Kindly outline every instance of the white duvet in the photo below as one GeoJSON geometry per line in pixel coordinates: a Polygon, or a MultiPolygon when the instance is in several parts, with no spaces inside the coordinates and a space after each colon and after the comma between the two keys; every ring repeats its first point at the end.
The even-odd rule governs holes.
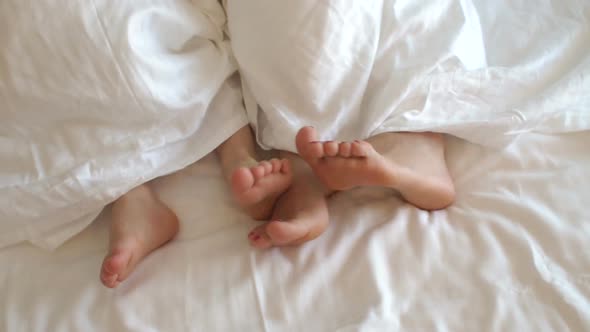
{"type": "Polygon", "coordinates": [[[390,131],[439,131],[491,146],[501,146],[511,141],[517,134],[528,131],[565,132],[590,128],[590,0],[511,1],[461,0],[332,0],[328,1],[306,0],[226,0],[232,44],[246,88],[246,104],[251,122],[256,126],[259,143],[267,147],[294,151],[294,135],[302,125],[314,125],[323,135],[323,139],[352,140],[390,131]]]}
{"type": "Polygon", "coordinates": [[[49,2],[2,0],[0,10],[0,247],[26,240],[52,249],[87,225],[104,206],[138,184],[175,171],[201,158],[248,121],[241,102],[241,85],[231,76],[236,70],[231,53],[235,53],[243,79],[247,113],[262,146],[294,151],[294,134],[302,125],[315,125],[326,139],[357,139],[388,131],[436,130],[488,145],[503,145],[519,133],[528,131],[563,132],[590,128],[590,2],[585,0],[505,1],[315,0],[225,0],[232,45],[224,37],[226,14],[217,0],[91,1],[68,0],[49,2]]]}
{"type": "Polygon", "coordinates": [[[92,0],[34,1],[4,0],[0,2],[0,247],[27,239],[43,247],[54,247],[87,225],[105,205],[135,186],[154,178],[183,168],[207,154],[239,128],[247,123],[238,81],[228,79],[236,70],[228,43],[224,38],[225,14],[217,0],[135,1],[92,0]]]}

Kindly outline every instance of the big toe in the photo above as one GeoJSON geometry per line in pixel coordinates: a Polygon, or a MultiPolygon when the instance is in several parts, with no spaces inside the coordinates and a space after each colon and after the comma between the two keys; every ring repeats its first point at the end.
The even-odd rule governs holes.
{"type": "Polygon", "coordinates": [[[296,137],[296,145],[299,155],[305,160],[309,163],[313,163],[316,160],[324,156],[323,146],[318,140],[317,131],[312,127],[303,127],[298,133],[296,137]]]}
{"type": "Polygon", "coordinates": [[[249,189],[254,185],[255,181],[252,171],[248,168],[243,167],[235,170],[232,174],[231,181],[232,189],[235,194],[241,194],[249,189]]]}

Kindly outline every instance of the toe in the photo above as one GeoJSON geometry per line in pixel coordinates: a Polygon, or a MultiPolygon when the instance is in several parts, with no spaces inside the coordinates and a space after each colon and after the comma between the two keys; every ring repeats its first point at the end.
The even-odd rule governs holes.
{"type": "Polygon", "coordinates": [[[362,143],[365,143],[360,141],[356,141],[352,143],[351,148],[351,156],[356,157],[365,157],[367,156],[367,152],[366,145],[362,143]]]}
{"type": "Polygon", "coordinates": [[[106,257],[103,263],[101,270],[100,278],[103,283],[106,287],[112,288],[116,287],[116,285],[120,278],[122,273],[124,273],[129,261],[129,254],[125,254],[124,252],[119,252],[110,255],[106,257]]]}
{"type": "Polygon", "coordinates": [[[255,179],[251,169],[247,168],[239,168],[233,172],[231,180],[232,190],[236,193],[241,193],[249,189],[254,185],[255,179]]]}
{"type": "Polygon", "coordinates": [[[281,173],[286,174],[291,174],[291,165],[289,160],[287,159],[282,159],[280,169],[281,173]]]}
{"type": "Polygon", "coordinates": [[[270,162],[272,166],[272,173],[276,173],[280,172],[282,164],[281,160],[277,159],[271,159],[270,162]]]}
{"type": "Polygon", "coordinates": [[[351,143],[349,142],[341,142],[338,148],[338,155],[339,157],[348,158],[351,156],[351,143]]]}
{"type": "Polygon", "coordinates": [[[324,152],[327,157],[334,157],[338,155],[339,148],[339,144],[337,142],[331,141],[329,141],[324,143],[324,152]]]}
{"type": "Polygon", "coordinates": [[[297,134],[297,135],[296,139],[297,143],[301,143],[305,144],[310,142],[317,141],[317,132],[315,128],[311,126],[307,126],[302,128],[301,128],[297,134]]]}
{"type": "Polygon", "coordinates": [[[272,247],[273,245],[272,241],[268,235],[267,235],[265,230],[264,225],[262,225],[257,227],[249,233],[248,238],[251,245],[256,248],[261,249],[267,249],[272,247]]]}
{"type": "Polygon", "coordinates": [[[106,258],[103,264],[104,271],[110,274],[118,274],[124,267],[125,263],[122,254],[114,254],[107,258],[106,258]]]}
{"type": "Polygon", "coordinates": [[[115,274],[114,276],[104,277],[101,276],[101,281],[104,286],[108,288],[115,288],[118,284],[119,283],[116,278],[118,277],[115,274]]]}
{"type": "Polygon", "coordinates": [[[251,168],[251,171],[254,177],[255,181],[259,180],[265,176],[265,167],[261,165],[257,165],[257,166],[251,168]]]}
{"type": "Polygon", "coordinates": [[[263,161],[259,163],[259,166],[263,167],[264,171],[264,174],[267,175],[272,173],[273,166],[272,165],[269,161],[263,161]]]}
{"type": "Polygon", "coordinates": [[[138,262],[137,258],[134,259],[133,253],[138,254],[139,248],[135,248],[128,251],[118,256],[119,264],[120,268],[117,277],[117,282],[121,282],[127,279],[128,276],[134,271],[135,267],[138,262]]]}
{"type": "Polygon", "coordinates": [[[267,249],[276,246],[285,246],[297,244],[304,242],[302,239],[306,239],[308,234],[308,227],[302,223],[291,221],[273,221],[257,227],[249,233],[248,237],[251,245],[259,249],[267,249]]]}
{"type": "Polygon", "coordinates": [[[323,144],[317,142],[317,134],[316,130],[312,127],[303,127],[298,133],[296,137],[296,146],[299,154],[306,162],[310,163],[314,163],[320,158],[324,156],[323,144]]]}
{"type": "Polygon", "coordinates": [[[314,141],[316,142],[311,142],[309,145],[309,156],[311,161],[314,161],[325,156],[324,146],[325,145],[318,141],[314,141]]]}
{"type": "Polygon", "coordinates": [[[294,244],[299,240],[306,237],[309,229],[306,224],[300,222],[290,221],[272,221],[267,224],[265,228],[267,234],[273,244],[278,246],[282,246],[294,244]]]}
{"type": "Polygon", "coordinates": [[[108,287],[109,288],[113,288],[117,280],[118,276],[117,274],[113,274],[107,271],[103,266],[101,270],[100,277],[100,279],[104,286],[108,287]]]}

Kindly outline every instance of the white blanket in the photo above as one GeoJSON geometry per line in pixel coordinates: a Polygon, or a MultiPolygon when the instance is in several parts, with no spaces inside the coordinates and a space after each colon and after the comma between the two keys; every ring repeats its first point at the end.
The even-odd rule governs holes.
{"type": "Polygon", "coordinates": [[[4,0],[0,2],[0,247],[26,239],[45,247],[54,247],[87,225],[104,206],[135,186],[156,177],[176,171],[200,159],[247,122],[239,84],[228,79],[237,69],[224,36],[225,14],[217,0],[133,1],[92,0],[36,1],[4,0]]]}
{"type": "Polygon", "coordinates": [[[266,147],[294,150],[293,138],[300,126],[313,125],[323,134],[323,139],[347,140],[364,138],[387,131],[436,131],[452,134],[475,142],[496,146],[508,143],[518,134],[527,131],[567,132],[590,128],[590,2],[586,0],[513,1],[463,0],[336,0],[330,1],[292,0],[227,0],[227,9],[232,45],[247,87],[247,108],[250,119],[256,126],[259,142],[266,147]]]}

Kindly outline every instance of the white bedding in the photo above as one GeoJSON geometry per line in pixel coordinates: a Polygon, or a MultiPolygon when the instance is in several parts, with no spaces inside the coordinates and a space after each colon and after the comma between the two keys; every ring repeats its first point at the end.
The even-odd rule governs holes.
{"type": "Polygon", "coordinates": [[[214,157],[210,157],[178,173],[158,180],[154,185],[161,196],[180,216],[182,227],[177,239],[149,256],[126,282],[114,291],[104,288],[98,279],[99,266],[107,246],[107,214],[52,254],[25,244],[0,250],[0,331],[396,331],[589,331],[590,327],[590,213],[587,207],[590,200],[590,132],[555,137],[525,134],[504,153],[450,138],[448,160],[458,191],[457,203],[446,211],[429,213],[413,208],[387,193],[361,190],[335,196],[330,203],[332,222],[325,235],[303,247],[260,251],[249,248],[246,235],[252,223],[234,208],[214,157]]]}
{"type": "Polygon", "coordinates": [[[54,248],[89,224],[104,206],[141,183],[181,169],[205,156],[247,122],[238,79],[227,80],[237,70],[224,34],[225,14],[217,0],[168,0],[144,1],[79,0],[45,1],[2,0],[0,4],[0,248],[26,239],[45,248],[54,248]]]}
{"type": "MultiPolygon", "coordinates": [[[[0,2],[0,211],[0,331],[383,331],[400,330],[453,331],[590,331],[590,131],[557,136],[524,134],[504,151],[449,138],[448,163],[458,190],[457,203],[445,211],[428,213],[409,206],[386,191],[366,189],[336,195],[330,200],[331,224],[324,236],[302,247],[259,251],[249,248],[246,235],[254,224],[231,201],[214,155],[151,184],[181,219],[181,231],[175,240],[146,258],[128,280],[115,290],[104,289],[97,276],[107,245],[108,209],[86,228],[101,207],[138,183],[178,170],[203,156],[245,122],[237,85],[225,80],[235,70],[222,37],[223,15],[216,0],[94,1],[39,2],[6,0],[0,2]],[[216,70],[214,88],[195,100],[185,91],[200,91],[190,72],[203,67],[216,70]],[[53,248],[80,231],[76,236],[51,253],[28,244],[1,247],[26,239],[42,247],[53,248]],[[127,145],[115,144],[115,139],[143,132],[127,145]],[[50,104],[62,118],[50,118],[40,111],[50,104]],[[88,61],[80,72],[69,63],[71,57],[88,61]],[[79,119],[80,110],[94,109],[89,119],[79,119]],[[205,57],[193,57],[192,52],[205,52],[205,57]]],[[[521,132],[533,130],[548,133],[586,130],[590,125],[588,1],[450,1],[446,7],[401,0],[393,2],[382,0],[364,4],[395,4],[399,19],[417,19],[400,39],[407,46],[426,45],[428,51],[442,35],[454,41],[453,55],[408,48],[402,59],[420,61],[419,55],[434,57],[439,82],[411,85],[408,94],[394,98],[401,113],[392,112],[385,121],[383,108],[350,109],[357,114],[360,133],[344,130],[339,121],[312,123],[306,117],[273,122],[274,133],[263,124],[279,110],[297,109],[313,119],[315,95],[302,93],[293,105],[279,105],[266,94],[258,94],[252,80],[247,80],[249,114],[264,145],[291,149],[293,131],[303,124],[315,124],[329,138],[363,137],[384,128],[414,130],[405,125],[419,125],[493,145],[509,142],[521,132]],[[493,47],[501,39],[519,47],[516,53],[493,47]],[[272,105],[260,111],[251,103],[253,96],[272,105]],[[458,122],[450,121],[442,105],[457,112],[458,122]],[[514,84],[533,84],[531,90],[513,89],[514,84]],[[474,49],[484,53],[462,53],[474,49]]],[[[336,89],[338,103],[358,107],[357,94],[336,89]]],[[[278,6],[296,2],[251,0],[249,10],[259,5],[278,6]]],[[[339,0],[320,2],[361,7],[360,1],[339,0]]],[[[290,79],[288,73],[270,82],[278,89],[290,79]]],[[[265,32],[282,32],[267,25],[265,32]]],[[[367,91],[379,95],[379,88],[367,91]]]]}
{"type": "Polygon", "coordinates": [[[507,144],[521,132],[536,131],[565,132],[590,128],[590,1],[584,0],[425,0],[332,0],[328,1],[306,0],[227,0],[228,22],[232,45],[246,88],[247,108],[251,122],[256,126],[259,143],[265,147],[294,151],[294,135],[302,126],[311,125],[317,128],[324,140],[347,140],[362,139],[388,131],[434,131],[448,133],[480,144],[499,146],[507,144]]]}
{"type": "MultiPolygon", "coordinates": [[[[358,139],[386,131],[436,130],[488,145],[504,145],[522,132],[571,132],[590,128],[590,33],[590,2],[576,0],[535,2],[433,1],[417,5],[412,1],[373,0],[369,1],[241,1],[227,0],[229,31],[245,85],[245,105],[261,146],[293,150],[294,132],[304,125],[315,125],[325,139],[358,139]]],[[[226,15],[218,0],[96,1],[33,2],[9,0],[0,2],[0,247],[26,240],[46,248],[55,248],[89,224],[104,206],[140,183],[179,170],[206,155],[247,121],[237,77],[229,78],[237,70],[225,34],[226,15]]]]}

